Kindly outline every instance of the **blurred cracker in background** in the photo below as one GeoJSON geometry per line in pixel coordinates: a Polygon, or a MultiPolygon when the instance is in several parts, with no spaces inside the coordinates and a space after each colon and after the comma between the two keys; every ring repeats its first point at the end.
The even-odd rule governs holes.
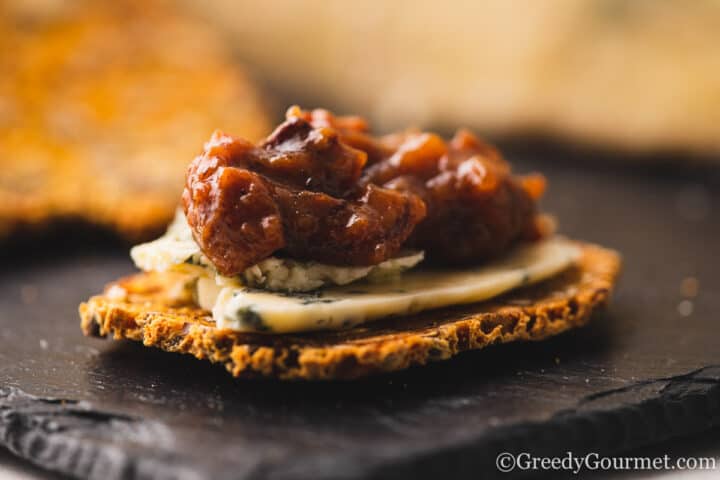
{"type": "Polygon", "coordinates": [[[491,0],[473,1],[451,0],[370,0],[359,2],[272,0],[216,0],[205,2],[183,1],[233,33],[238,51],[292,100],[368,115],[375,124],[387,130],[413,124],[440,126],[468,125],[494,136],[536,135],[634,153],[679,152],[715,156],[720,152],[720,2],[716,0],[678,1],[634,0],[491,0]]]}
{"type": "Polygon", "coordinates": [[[175,8],[160,2],[133,1],[87,2],[0,0],[0,185],[0,237],[20,229],[37,229],[55,221],[74,220],[88,221],[117,231],[132,241],[164,229],[178,203],[186,167],[216,127],[255,139],[268,132],[269,126],[259,94],[215,32],[176,13],[175,8]]]}

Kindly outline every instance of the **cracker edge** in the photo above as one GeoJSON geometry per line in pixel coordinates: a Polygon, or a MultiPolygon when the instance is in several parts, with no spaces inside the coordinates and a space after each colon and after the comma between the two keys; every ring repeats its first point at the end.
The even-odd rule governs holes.
{"type": "MultiPolygon", "coordinates": [[[[580,268],[581,282],[565,285],[576,292],[558,297],[548,294],[527,307],[500,303],[498,308],[486,308],[493,301],[477,304],[483,311],[459,314],[460,318],[418,328],[386,332],[379,326],[377,335],[373,335],[374,324],[366,325],[368,336],[319,345],[317,339],[323,337],[322,331],[302,337],[291,335],[270,346],[266,335],[262,342],[257,335],[217,329],[207,323],[208,313],[196,308],[172,308],[145,303],[120,302],[101,295],[93,297],[79,307],[82,331],[88,336],[104,337],[111,334],[114,339],[129,339],[170,352],[185,353],[223,365],[235,377],[271,377],[287,380],[303,379],[310,380],[352,379],[374,374],[401,370],[412,366],[447,359],[464,351],[480,349],[490,345],[518,341],[539,341],[586,324],[593,312],[607,303],[622,262],[618,253],[595,245],[580,244],[583,254],[576,268],[580,268]]],[[[119,280],[122,285],[143,278],[145,273],[119,280]]],[[[531,288],[542,288],[542,282],[531,288]]]]}

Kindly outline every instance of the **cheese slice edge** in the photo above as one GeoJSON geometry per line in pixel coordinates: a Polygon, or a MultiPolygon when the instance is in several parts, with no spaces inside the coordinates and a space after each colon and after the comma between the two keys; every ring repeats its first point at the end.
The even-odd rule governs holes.
{"type": "Polygon", "coordinates": [[[536,243],[520,246],[502,258],[487,264],[466,268],[442,269],[420,268],[406,272],[398,278],[380,283],[366,281],[302,294],[287,294],[233,286],[216,285],[212,279],[202,277],[198,281],[199,302],[201,307],[211,309],[218,328],[252,332],[284,333],[319,330],[348,328],[385,317],[407,315],[431,309],[483,301],[517,288],[544,280],[566,269],[579,259],[582,250],[573,242],[561,237],[553,237],[536,243]]]}

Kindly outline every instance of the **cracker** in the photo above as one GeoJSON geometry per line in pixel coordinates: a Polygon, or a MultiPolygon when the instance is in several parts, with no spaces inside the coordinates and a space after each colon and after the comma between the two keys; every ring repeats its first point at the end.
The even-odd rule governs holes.
{"type": "Polygon", "coordinates": [[[122,279],[108,286],[103,295],[94,297],[80,306],[81,325],[85,335],[135,340],[171,352],[186,353],[221,364],[235,377],[273,377],[281,379],[350,379],[378,373],[401,370],[412,366],[449,358],[463,351],[478,349],[497,343],[541,340],[587,323],[592,313],[607,302],[620,267],[620,258],[616,252],[590,244],[581,244],[583,253],[579,263],[557,276],[535,285],[514,291],[488,302],[424,312],[420,314],[372,322],[350,330],[278,335],[233,332],[215,328],[209,313],[175,298],[170,292],[179,279],[175,274],[143,273],[122,279]]]}
{"type": "Polygon", "coordinates": [[[0,1],[0,51],[12,53],[0,56],[0,151],[3,163],[0,172],[0,238],[22,229],[38,229],[59,221],[85,221],[117,231],[132,241],[160,232],[173,215],[181,194],[185,169],[215,128],[223,128],[250,138],[259,138],[270,128],[258,91],[219,37],[203,25],[178,14],[175,7],[161,2],[122,1],[116,2],[53,2],[53,8],[41,2],[0,1]]]}

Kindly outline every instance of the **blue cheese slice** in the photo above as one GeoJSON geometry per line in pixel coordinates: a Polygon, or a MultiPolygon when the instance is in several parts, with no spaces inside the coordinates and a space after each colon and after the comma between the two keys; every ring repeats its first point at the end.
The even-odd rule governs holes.
{"type": "MultiPolygon", "coordinates": [[[[420,263],[424,257],[423,252],[411,251],[406,251],[377,265],[367,266],[339,266],[324,264],[312,261],[303,261],[286,258],[270,257],[247,269],[237,277],[236,282],[250,287],[273,291],[296,292],[305,292],[315,290],[328,285],[345,285],[363,278],[380,279],[396,276],[420,263]]],[[[218,278],[219,283],[227,282],[227,278],[218,278]]]]}
{"type": "Polygon", "coordinates": [[[556,274],[567,268],[580,257],[580,249],[570,241],[558,236],[536,243],[520,247],[501,259],[481,266],[457,269],[422,269],[410,270],[402,275],[375,282],[368,280],[340,287],[334,287],[308,293],[276,293],[250,288],[237,284],[220,284],[211,278],[198,278],[197,299],[200,306],[212,312],[217,327],[236,331],[284,333],[328,329],[342,329],[389,316],[407,315],[425,310],[486,300],[516,288],[543,280],[556,274]]]}

